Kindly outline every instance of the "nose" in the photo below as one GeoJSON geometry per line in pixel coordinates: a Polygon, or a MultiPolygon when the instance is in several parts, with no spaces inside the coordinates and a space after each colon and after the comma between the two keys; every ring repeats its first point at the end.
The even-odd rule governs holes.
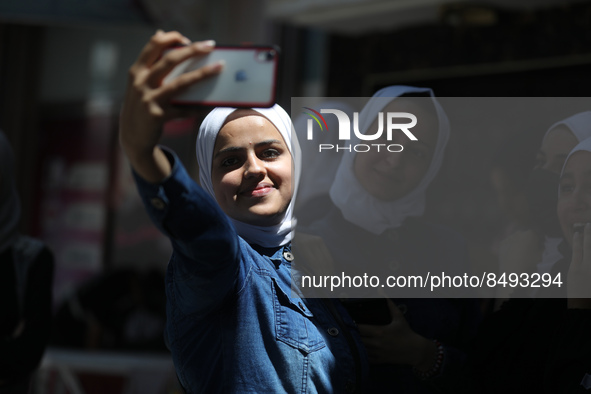
{"type": "Polygon", "coordinates": [[[264,175],[266,170],[263,162],[254,154],[249,154],[245,163],[244,178],[256,177],[264,175]]]}
{"type": "Polygon", "coordinates": [[[383,161],[384,165],[388,168],[395,168],[402,167],[404,163],[403,152],[389,152],[387,151],[383,153],[383,161]]]}

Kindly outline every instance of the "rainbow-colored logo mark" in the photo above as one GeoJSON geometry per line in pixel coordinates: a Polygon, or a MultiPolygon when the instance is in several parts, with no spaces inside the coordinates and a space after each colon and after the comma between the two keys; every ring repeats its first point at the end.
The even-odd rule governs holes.
{"type": "Polygon", "coordinates": [[[323,125],[321,124],[323,123],[326,128],[327,132],[328,131],[328,127],[326,122],[323,116],[317,111],[311,108],[307,107],[303,107],[303,108],[308,110],[314,113],[314,114],[307,112],[303,111],[303,113],[308,115],[312,117],[317,123],[320,127],[321,131],[323,131],[323,125]],[[318,116],[322,121],[323,122],[322,123],[319,121],[318,116]]]}

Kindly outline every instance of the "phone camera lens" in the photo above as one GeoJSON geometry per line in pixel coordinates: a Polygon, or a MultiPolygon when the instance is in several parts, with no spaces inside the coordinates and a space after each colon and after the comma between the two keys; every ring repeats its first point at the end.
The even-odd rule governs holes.
{"type": "Polygon", "coordinates": [[[269,51],[263,51],[258,54],[258,57],[259,61],[272,61],[275,57],[275,51],[271,50],[269,51]]]}

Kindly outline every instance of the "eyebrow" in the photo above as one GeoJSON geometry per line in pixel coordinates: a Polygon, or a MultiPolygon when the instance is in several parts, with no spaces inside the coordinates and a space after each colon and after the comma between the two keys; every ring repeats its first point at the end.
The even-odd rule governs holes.
{"type": "MultiPolygon", "coordinates": [[[[237,152],[238,151],[245,150],[245,148],[241,147],[231,146],[233,147],[228,147],[220,150],[214,155],[214,159],[218,157],[220,155],[227,153],[237,152]]],[[[280,141],[276,139],[271,139],[267,140],[261,141],[255,144],[255,148],[258,148],[262,146],[267,146],[275,144],[281,144],[281,141],[280,141]]]]}

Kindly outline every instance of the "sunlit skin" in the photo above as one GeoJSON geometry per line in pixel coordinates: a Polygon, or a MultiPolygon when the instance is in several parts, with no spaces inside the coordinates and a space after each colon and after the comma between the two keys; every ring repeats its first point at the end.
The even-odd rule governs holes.
{"type": "Polygon", "coordinates": [[[566,164],[564,172],[560,180],[559,187],[559,194],[557,210],[561,227],[566,240],[572,248],[573,244],[574,224],[582,224],[591,223],[591,153],[586,151],[578,151],[573,154],[566,164]]]}
{"type": "Polygon", "coordinates": [[[565,126],[560,125],[549,132],[542,142],[542,144],[536,158],[536,169],[542,169],[550,171],[557,174],[560,174],[565,161],[569,153],[579,142],[570,130],[565,126]]]}
{"type": "Polygon", "coordinates": [[[289,150],[280,133],[270,121],[255,111],[251,110],[238,110],[231,114],[220,131],[215,142],[211,173],[214,193],[218,204],[229,217],[242,222],[260,226],[271,226],[279,223],[287,210],[292,196],[292,158],[289,150]]]}
{"type": "MultiPolygon", "coordinates": [[[[386,140],[386,119],[384,119],[384,130],[382,138],[372,143],[381,144],[399,144],[403,146],[403,151],[398,153],[388,151],[384,149],[357,153],[354,162],[354,172],[355,176],[362,186],[375,198],[386,201],[392,201],[402,197],[410,192],[418,185],[428,169],[431,162],[438,135],[438,123],[436,115],[421,107],[417,101],[406,98],[398,98],[385,107],[381,112],[408,112],[414,114],[417,118],[417,125],[410,130],[419,141],[411,141],[401,130],[393,131],[392,141],[386,140]]],[[[378,128],[378,119],[369,128],[368,133],[374,133],[378,128]]]]}

